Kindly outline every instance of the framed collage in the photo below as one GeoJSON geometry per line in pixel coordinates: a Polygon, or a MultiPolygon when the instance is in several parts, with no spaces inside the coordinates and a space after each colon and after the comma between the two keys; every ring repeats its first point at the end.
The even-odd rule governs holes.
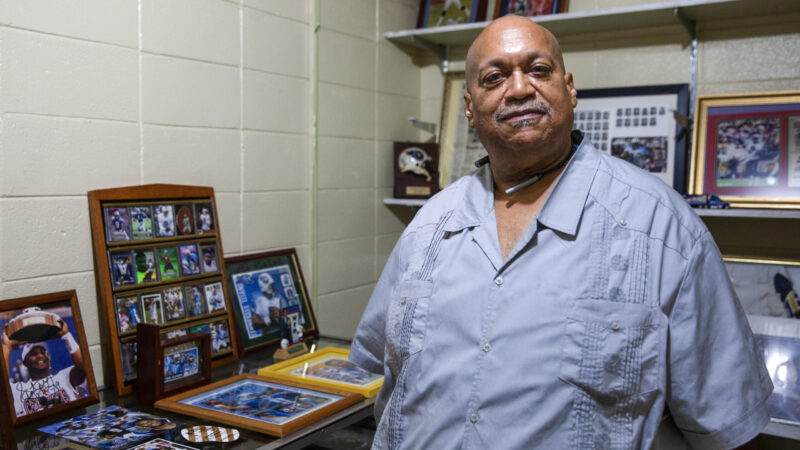
{"type": "Polygon", "coordinates": [[[695,118],[694,149],[690,182],[690,194],[717,194],[722,200],[730,202],[732,207],[753,208],[800,208],[800,91],[774,92],[698,96],[695,118]]]}
{"type": "Polygon", "coordinates": [[[235,334],[230,332],[233,322],[226,293],[227,281],[219,255],[223,255],[213,188],[173,185],[145,185],[131,187],[89,191],[89,204],[98,292],[108,328],[112,333],[109,348],[109,359],[112,363],[117,395],[130,393],[137,376],[136,366],[137,356],[136,327],[139,323],[157,324],[166,337],[175,337],[198,331],[209,332],[211,336],[211,365],[215,367],[238,358],[235,334]]]}
{"type": "Polygon", "coordinates": [[[304,338],[318,337],[319,333],[315,316],[311,306],[296,251],[294,248],[229,258],[225,259],[224,264],[226,268],[228,291],[239,336],[240,353],[246,353],[262,348],[279,344],[282,338],[289,335],[294,336],[294,343],[304,338]]]}

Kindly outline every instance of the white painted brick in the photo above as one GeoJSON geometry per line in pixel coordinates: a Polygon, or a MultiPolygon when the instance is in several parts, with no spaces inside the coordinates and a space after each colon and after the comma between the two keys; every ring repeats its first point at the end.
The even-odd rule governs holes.
{"type": "Polygon", "coordinates": [[[138,127],[132,123],[7,114],[2,122],[2,132],[0,136],[0,166],[2,193],[8,196],[33,195],[85,195],[88,190],[104,187],[139,184],[139,136],[138,127]],[[84,176],[76,171],[87,174],[92,176],[84,176]]]}
{"type": "Polygon", "coordinates": [[[225,193],[215,192],[215,196],[223,249],[224,257],[242,252],[241,235],[242,231],[241,220],[241,195],[238,193],[225,193]]]}
{"type": "Polygon", "coordinates": [[[378,138],[395,141],[414,141],[419,139],[419,134],[415,128],[408,122],[408,117],[419,117],[420,107],[420,102],[418,98],[379,93],[378,96],[378,138]]]}
{"type": "Polygon", "coordinates": [[[318,160],[318,185],[320,189],[341,188],[364,188],[373,187],[375,183],[375,142],[368,140],[361,140],[342,138],[321,137],[319,141],[318,160]]]}
{"type": "Polygon", "coordinates": [[[111,364],[106,364],[105,345],[95,345],[89,347],[89,351],[96,384],[99,390],[102,387],[109,387],[113,382],[114,377],[112,373],[108,372],[108,384],[106,384],[106,372],[111,370],[111,364]]]}
{"type": "Polygon", "coordinates": [[[323,28],[331,29],[361,37],[372,40],[376,39],[376,18],[375,8],[376,2],[373,0],[338,0],[336,1],[324,1],[320,2],[320,22],[323,28]]]}
{"type": "Polygon", "coordinates": [[[597,87],[608,87],[631,86],[683,83],[687,82],[690,74],[689,47],[684,48],[681,44],[666,44],[664,45],[651,45],[646,47],[646,51],[625,49],[618,49],[600,50],[597,54],[597,87]],[[619,70],[625,67],[633,67],[637,70],[619,70]]]}
{"type": "Polygon", "coordinates": [[[135,50],[108,45],[76,40],[5,28],[0,30],[0,86],[0,99],[4,112],[16,112],[135,121],[138,117],[137,94],[137,56],[135,50]]]}
{"type": "Polygon", "coordinates": [[[378,20],[379,32],[380,38],[387,32],[416,28],[420,3],[416,1],[411,4],[394,1],[379,1],[379,7],[380,15],[378,20]]]}
{"type": "Polygon", "coordinates": [[[244,191],[289,190],[306,189],[310,188],[310,140],[307,136],[276,134],[252,131],[244,134],[244,191]]]}
{"type": "Polygon", "coordinates": [[[382,235],[376,236],[376,250],[375,279],[378,280],[395,246],[401,235],[401,233],[394,233],[392,234],[382,235]]]}
{"type": "Polygon", "coordinates": [[[338,189],[336,190],[321,190],[318,195],[319,210],[318,215],[318,233],[319,241],[324,241],[372,236],[375,231],[375,208],[374,191],[370,189],[338,189]]]}
{"type": "Polygon", "coordinates": [[[244,70],[244,127],[249,129],[307,134],[309,130],[309,81],[285,76],[269,74],[248,70],[244,70]]]}
{"type": "Polygon", "coordinates": [[[143,177],[144,183],[165,183],[210,186],[217,191],[238,191],[240,187],[240,138],[239,131],[212,129],[156,126],[150,125],[144,127],[143,177]]]}
{"type": "Polygon", "coordinates": [[[377,218],[376,231],[378,234],[401,233],[414,217],[415,209],[407,206],[397,205],[386,205],[382,203],[384,198],[393,198],[393,188],[381,189],[376,191],[376,203],[380,203],[377,210],[377,218]]]}
{"type": "Polygon", "coordinates": [[[321,81],[334,83],[364,89],[375,89],[376,83],[375,76],[376,42],[343,34],[339,32],[322,29],[320,33],[319,46],[319,77],[321,81]]]}
{"type": "Polygon", "coordinates": [[[0,0],[0,24],[61,35],[102,42],[112,43],[135,48],[137,44],[137,22],[138,18],[137,2],[132,1],[122,2],[110,2],[106,0],[65,0],[56,2],[45,0],[0,0]]]}
{"type": "Polygon", "coordinates": [[[429,64],[420,68],[420,97],[422,100],[435,98],[441,100],[443,93],[445,77],[438,65],[434,64],[429,64]]]}
{"type": "Polygon", "coordinates": [[[243,4],[250,7],[255,8],[268,13],[296,20],[307,23],[309,22],[310,7],[309,0],[244,0],[243,4]]]}
{"type": "Polygon", "coordinates": [[[310,234],[310,200],[309,193],[305,191],[290,191],[286,192],[258,193],[244,193],[243,238],[247,244],[247,248],[283,248],[308,243],[310,234]]]}
{"type": "Polygon", "coordinates": [[[239,74],[236,68],[206,63],[159,56],[145,55],[143,59],[143,120],[148,123],[229,128],[239,127],[239,74]]]}
{"type": "Polygon", "coordinates": [[[6,261],[3,265],[3,279],[7,281],[40,276],[93,270],[93,259],[87,200],[83,198],[34,198],[4,199],[0,200],[0,217],[3,233],[0,237],[0,253],[6,261]],[[9,263],[6,258],[13,254],[13,264],[9,263]]]}
{"type": "Polygon", "coordinates": [[[375,133],[375,92],[320,82],[319,87],[319,132],[321,136],[350,137],[372,139],[375,133]]]}
{"type": "Polygon", "coordinates": [[[216,0],[142,0],[142,48],[146,51],[234,65],[239,65],[239,48],[240,36],[239,9],[236,5],[216,0]]]}
{"type": "Polygon", "coordinates": [[[374,264],[375,260],[374,247],[374,237],[369,237],[350,240],[323,242],[319,244],[318,256],[319,284],[318,291],[320,295],[360,286],[374,282],[374,264]]]}
{"type": "Polygon", "coordinates": [[[393,187],[394,177],[394,159],[393,142],[389,141],[377,141],[376,166],[376,187],[393,187]]]}
{"type": "Polygon", "coordinates": [[[373,284],[358,288],[326,295],[320,296],[316,316],[318,320],[319,329],[322,336],[344,339],[352,339],[374,288],[373,284]]]}
{"type": "Polygon", "coordinates": [[[309,78],[308,62],[309,36],[308,25],[251,9],[244,9],[243,36],[243,67],[275,73],[309,78]]]}
{"type": "Polygon", "coordinates": [[[378,89],[382,92],[416,97],[420,96],[421,82],[421,73],[420,68],[414,65],[412,58],[406,53],[391,44],[382,44],[378,46],[378,60],[379,82],[378,89]]]}
{"type": "MultiPolygon", "coordinates": [[[[794,34],[781,34],[769,36],[751,36],[735,38],[727,35],[728,39],[703,42],[700,47],[699,68],[699,78],[703,83],[716,82],[748,82],[758,80],[775,80],[800,77],[800,33],[794,34]],[[746,69],[742,64],[742,57],[745,53],[747,57],[746,69]]],[[[705,33],[711,37],[725,32],[705,33]]]]}

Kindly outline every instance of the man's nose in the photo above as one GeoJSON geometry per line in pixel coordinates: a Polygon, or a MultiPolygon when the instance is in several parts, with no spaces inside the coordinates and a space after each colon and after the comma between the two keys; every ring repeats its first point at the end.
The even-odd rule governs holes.
{"type": "Polygon", "coordinates": [[[509,81],[510,85],[506,95],[510,98],[519,100],[535,95],[536,90],[533,84],[533,79],[522,71],[521,69],[515,69],[511,74],[509,81]]]}

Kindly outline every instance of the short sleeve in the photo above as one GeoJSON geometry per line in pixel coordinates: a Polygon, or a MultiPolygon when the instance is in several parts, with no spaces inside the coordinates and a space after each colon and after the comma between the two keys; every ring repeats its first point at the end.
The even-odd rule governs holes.
{"type": "Polygon", "coordinates": [[[373,373],[384,374],[385,329],[387,309],[392,292],[401,273],[400,251],[405,235],[403,236],[395,247],[388,260],[377,283],[358,326],[350,349],[349,360],[355,364],[373,373]]]}
{"type": "Polygon", "coordinates": [[[719,252],[710,235],[707,231],[695,245],[670,317],[668,360],[668,406],[676,424],[692,447],[707,449],[736,447],[749,441],[762,431],[769,419],[765,403],[772,391],[772,383],[741,306],[732,287],[719,252]]]}

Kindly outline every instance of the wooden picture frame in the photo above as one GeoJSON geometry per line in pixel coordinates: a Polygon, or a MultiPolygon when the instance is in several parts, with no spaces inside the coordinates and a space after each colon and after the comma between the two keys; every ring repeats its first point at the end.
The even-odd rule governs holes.
{"type": "Polygon", "coordinates": [[[285,436],[358,402],[364,398],[360,394],[249,374],[243,374],[159,400],[155,404],[156,408],[217,422],[279,437],[285,436]],[[286,419],[290,414],[296,417],[286,419]]]}
{"type": "Polygon", "coordinates": [[[172,338],[165,338],[158,325],[139,323],[137,329],[137,346],[140,351],[137,363],[137,397],[140,404],[151,405],[158,399],[206,384],[211,381],[211,335],[206,332],[192,333],[172,338]],[[169,359],[177,357],[181,360],[174,363],[169,359]],[[171,364],[179,366],[178,370],[173,370],[171,364]],[[179,369],[182,373],[176,373],[179,369]]]}
{"type": "Polygon", "coordinates": [[[659,178],[678,192],[685,193],[688,138],[688,132],[675,117],[688,117],[689,98],[687,84],[672,84],[615,88],[578,90],[578,105],[574,111],[574,128],[581,130],[601,152],[616,156],[633,164],[659,178]]]}
{"type": "Polygon", "coordinates": [[[695,110],[694,145],[689,194],[715,194],[735,207],[746,208],[777,208],[800,209],[800,91],[745,93],[698,96],[695,110]]]}
{"type": "Polygon", "coordinates": [[[327,347],[312,353],[300,356],[259,369],[258,374],[263,376],[292,381],[318,386],[333,388],[358,393],[368,398],[377,395],[383,383],[383,376],[370,373],[348,361],[349,349],[344,349],[333,347],[327,347]]]}
{"type": "Polygon", "coordinates": [[[493,17],[498,18],[510,14],[519,15],[525,17],[535,17],[565,12],[567,0],[497,0],[493,17]]]}
{"type": "MultiPolygon", "coordinates": [[[[275,318],[268,315],[267,309],[271,309],[273,305],[265,300],[262,315],[267,317],[258,317],[253,306],[257,298],[264,295],[259,293],[262,285],[261,278],[273,284],[274,294],[277,300],[283,299],[285,303],[298,305],[300,314],[303,318],[303,339],[319,337],[317,322],[310,301],[295,248],[285,249],[229,258],[225,258],[224,262],[229,301],[233,306],[232,310],[236,323],[237,342],[239,346],[239,353],[244,354],[279,344],[282,338],[281,323],[275,323],[275,318]]],[[[284,307],[284,302],[280,302],[282,311],[284,307]]]]}
{"type": "Polygon", "coordinates": [[[97,403],[99,398],[77,297],[75,289],[59,292],[0,301],[0,327],[3,331],[2,341],[2,372],[3,386],[0,392],[7,411],[2,420],[6,426],[14,427],[77,408],[97,403]],[[42,405],[43,398],[47,404],[42,405]]]}
{"type": "MultiPolygon", "coordinates": [[[[138,298],[137,322],[144,321],[158,324],[165,328],[191,328],[200,324],[222,320],[229,332],[234,323],[230,311],[230,305],[224,295],[227,290],[225,271],[221,264],[216,272],[181,271],[180,246],[190,244],[216,246],[217,255],[223,255],[217,207],[212,187],[159,184],[145,185],[89,191],[88,196],[98,298],[104,319],[100,329],[109,334],[108,359],[112,367],[114,387],[118,396],[131,393],[136,380],[136,349],[135,324],[131,323],[121,332],[123,318],[118,310],[120,298],[138,298]],[[143,255],[152,250],[158,278],[140,283],[136,274],[134,283],[115,283],[117,274],[129,269],[116,267],[111,255],[131,253],[132,260],[138,252],[143,255]],[[210,287],[217,286],[220,295],[217,301],[219,307],[214,309],[203,308],[201,314],[190,314],[185,295],[190,286],[210,287]],[[129,211],[130,227],[110,221],[108,211],[122,207],[129,211]],[[130,230],[127,240],[122,233],[106,232],[110,228],[114,230],[130,230]]],[[[230,335],[231,345],[224,352],[212,353],[212,367],[223,365],[238,359],[236,336],[230,335]]],[[[146,266],[130,270],[135,274],[148,271],[146,266]]],[[[128,320],[132,319],[134,312],[129,312],[128,320]]]]}
{"type": "Polygon", "coordinates": [[[479,22],[485,20],[487,7],[487,0],[462,0],[451,5],[446,0],[421,0],[418,16],[417,28],[428,28],[460,24],[479,22]],[[448,7],[448,11],[443,11],[443,7],[448,7]]]}

